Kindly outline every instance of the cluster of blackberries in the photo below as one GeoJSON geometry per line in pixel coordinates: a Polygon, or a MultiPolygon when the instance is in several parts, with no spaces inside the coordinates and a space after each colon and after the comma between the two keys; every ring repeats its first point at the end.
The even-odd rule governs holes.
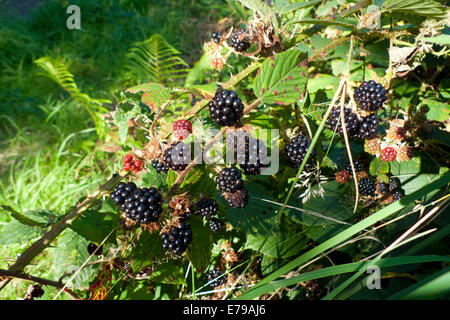
{"type": "Polygon", "coordinates": [[[261,168],[267,167],[269,162],[267,155],[267,148],[264,143],[260,140],[249,136],[242,131],[236,131],[235,133],[227,137],[227,146],[232,150],[234,155],[234,159],[238,164],[246,175],[259,175],[261,172],[261,168]]]}
{"type": "MultiPolygon", "coordinates": [[[[347,133],[350,138],[357,139],[371,139],[375,137],[377,130],[379,120],[376,114],[371,114],[365,117],[360,118],[349,108],[344,108],[344,119],[347,133]]],[[[343,135],[343,128],[340,122],[340,108],[334,107],[331,111],[325,123],[327,128],[334,131],[337,125],[337,131],[339,135],[343,135]]]]}
{"type": "Polygon", "coordinates": [[[208,198],[203,198],[197,202],[197,213],[199,213],[206,218],[209,219],[209,225],[210,229],[214,232],[218,232],[220,230],[224,227],[224,222],[220,219],[216,217],[214,217],[218,212],[218,205],[216,201],[216,200],[208,198]]]}
{"type": "Polygon", "coordinates": [[[218,176],[216,178],[216,182],[220,190],[225,193],[225,197],[229,204],[234,208],[241,208],[245,207],[248,203],[249,198],[247,189],[244,187],[244,183],[241,172],[235,167],[222,169],[218,176]]]}
{"type": "MultiPolygon", "coordinates": [[[[289,143],[285,147],[285,151],[288,159],[293,165],[295,169],[298,169],[303,161],[308,150],[310,146],[311,142],[307,137],[299,133],[297,136],[291,139],[289,143]]],[[[312,160],[316,154],[316,150],[313,149],[307,162],[304,169],[310,169],[312,165],[312,160]]]]}
{"type": "Polygon", "coordinates": [[[211,287],[214,288],[221,285],[221,284],[225,283],[226,280],[224,276],[223,277],[223,272],[222,272],[218,270],[210,270],[212,271],[208,272],[207,277],[208,282],[211,287]]]}
{"type": "Polygon", "coordinates": [[[243,114],[244,106],[241,100],[237,95],[236,91],[232,90],[223,89],[217,91],[214,98],[209,102],[209,109],[211,118],[218,124],[222,126],[228,126],[235,125],[242,118],[243,114]]]}
{"type": "Polygon", "coordinates": [[[162,212],[161,201],[162,203],[162,198],[159,192],[154,187],[148,188],[138,188],[132,181],[126,184],[121,182],[110,195],[116,205],[120,206],[120,210],[126,214],[126,217],[138,223],[146,224],[157,221],[162,212]]]}
{"type": "Polygon", "coordinates": [[[394,201],[400,200],[403,196],[404,195],[404,191],[405,190],[401,189],[401,184],[399,179],[397,178],[390,177],[388,187],[389,185],[389,191],[390,191],[394,201]]]}
{"type": "Polygon", "coordinates": [[[215,32],[212,34],[212,38],[215,43],[218,44],[220,43],[222,36],[219,32],[215,32]]]}
{"type": "Polygon", "coordinates": [[[155,170],[159,173],[167,173],[169,169],[169,168],[165,166],[164,162],[161,161],[157,159],[155,159],[152,161],[152,165],[155,170]]]}
{"type": "Polygon", "coordinates": [[[164,164],[166,168],[170,168],[175,171],[183,171],[187,167],[191,160],[191,152],[190,147],[181,141],[180,141],[173,144],[165,150],[163,157],[164,164]]]}
{"type": "Polygon", "coordinates": [[[173,227],[167,232],[161,233],[161,238],[163,242],[163,249],[167,250],[175,254],[181,254],[185,252],[192,240],[192,235],[191,226],[181,219],[177,227],[173,227]]]}
{"type": "Polygon", "coordinates": [[[356,102],[360,108],[366,111],[375,111],[383,108],[383,103],[387,100],[386,91],[380,83],[376,83],[373,79],[369,81],[365,81],[355,90],[354,94],[354,98],[356,102]]]}
{"type": "Polygon", "coordinates": [[[242,52],[246,51],[250,46],[250,43],[244,40],[245,39],[239,40],[239,37],[246,32],[245,31],[244,29],[240,29],[234,33],[231,38],[230,44],[231,46],[235,51],[242,52]]]}

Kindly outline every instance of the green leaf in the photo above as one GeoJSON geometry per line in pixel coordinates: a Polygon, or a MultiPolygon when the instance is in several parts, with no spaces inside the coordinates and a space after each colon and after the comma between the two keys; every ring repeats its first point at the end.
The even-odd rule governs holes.
{"type": "MultiPolygon", "coordinates": [[[[66,229],[59,238],[56,248],[51,249],[53,253],[53,266],[51,270],[56,276],[60,276],[67,272],[75,271],[80,268],[85,261],[89,258],[87,247],[90,242],[70,229],[66,229]]],[[[69,286],[71,288],[81,289],[83,288],[87,289],[91,280],[95,277],[95,268],[92,267],[82,268],[69,286]]]]}
{"type": "Polygon", "coordinates": [[[120,295],[119,296],[114,298],[114,300],[153,300],[154,298],[154,294],[150,287],[146,287],[144,283],[134,282],[133,282],[126,286],[126,288],[122,291],[120,291],[120,295]]]}
{"type": "Polygon", "coordinates": [[[207,227],[203,225],[202,218],[199,216],[193,216],[189,221],[192,231],[192,241],[189,247],[187,252],[187,256],[194,267],[196,271],[201,272],[210,264],[212,247],[213,247],[213,243],[211,231],[207,227]]]}
{"type": "Polygon", "coordinates": [[[162,283],[179,285],[179,284],[183,285],[187,285],[186,279],[185,279],[182,265],[179,260],[170,260],[169,262],[165,263],[158,264],[152,274],[150,278],[153,282],[158,283],[162,283]]]}
{"type": "MultiPolygon", "coordinates": [[[[113,218],[113,216],[101,213],[97,211],[93,210],[87,210],[77,219],[70,225],[70,229],[71,229],[88,240],[99,243],[103,241],[114,228],[117,223],[117,217],[115,214],[113,218]]],[[[115,230],[108,239],[108,241],[115,241],[115,230]]]]}
{"type": "Polygon", "coordinates": [[[310,20],[305,20],[289,22],[288,24],[310,24],[328,26],[336,26],[344,28],[344,29],[355,30],[357,26],[356,25],[354,20],[346,19],[345,20],[341,19],[339,20],[330,21],[310,20]]]}
{"type": "MultiPolygon", "coordinates": [[[[352,215],[352,205],[354,200],[350,191],[350,184],[340,184],[335,181],[331,181],[320,184],[323,189],[323,197],[318,194],[319,190],[319,185],[315,185],[311,188],[311,192],[315,195],[310,198],[299,210],[294,210],[292,207],[287,214],[290,218],[297,222],[310,226],[319,226],[323,227],[327,225],[341,224],[345,225],[345,220],[349,219],[352,215]]],[[[295,203],[292,201],[288,204],[295,208],[295,203]]]]}
{"type": "Polygon", "coordinates": [[[450,35],[446,34],[442,34],[434,37],[429,37],[421,38],[421,41],[432,43],[433,43],[444,46],[445,45],[449,46],[450,44],[450,35]]]}
{"type": "Polygon", "coordinates": [[[0,245],[21,244],[25,243],[33,239],[36,239],[44,234],[44,230],[41,227],[25,225],[17,221],[12,220],[1,227],[0,240],[0,245]]]}
{"type": "Polygon", "coordinates": [[[125,66],[126,72],[124,77],[130,81],[149,82],[166,83],[185,76],[187,71],[186,67],[188,67],[187,63],[180,58],[181,53],[165,41],[163,37],[155,33],[148,39],[142,42],[135,43],[126,56],[127,62],[125,66]]]}
{"type": "Polygon", "coordinates": [[[236,228],[238,228],[247,234],[263,234],[261,235],[268,234],[270,230],[275,222],[275,218],[278,214],[278,205],[271,204],[270,202],[264,201],[264,199],[270,200],[270,196],[266,194],[265,190],[261,190],[255,183],[250,183],[246,185],[249,192],[249,199],[248,204],[246,207],[238,209],[230,207],[226,200],[218,194],[217,197],[226,209],[227,220],[236,228]]]}
{"type": "Polygon", "coordinates": [[[427,17],[440,17],[444,16],[446,12],[446,8],[439,3],[435,1],[431,0],[385,0],[382,5],[382,12],[401,13],[417,15],[427,17]]]}
{"type": "Polygon", "coordinates": [[[370,175],[375,176],[377,176],[381,174],[385,174],[389,173],[389,163],[382,160],[383,159],[378,158],[374,158],[371,162],[369,172],[370,170],[370,175]]]}
{"type": "Polygon", "coordinates": [[[266,17],[274,14],[273,9],[264,2],[265,1],[259,0],[239,0],[244,6],[250,9],[259,13],[262,17],[266,17]]]}
{"type": "Polygon", "coordinates": [[[425,98],[421,100],[421,105],[426,105],[430,108],[426,115],[429,120],[444,121],[445,121],[450,118],[450,110],[449,106],[448,101],[439,101],[432,99],[427,99],[425,98]]]}
{"type": "Polygon", "coordinates": [[[281,15],[290,12],[295,11],[299,9],[302,9],[313,6],[317,4],[322,2],[322,0],[314,0],[301,2],[291,3],[285,0],[278,0],[274,2],[274,3],[276,11],[281,15]]]}
{"type": "Polygon", "coordinates": [[[128,123],[131,118],[135,117],[140,114],[140,110],[139,106],[135,105],[131,110],[127,111],[124,110],[120,108],[114,113],[114,121],[115,123],[118,127],[118,132],[119,138],[121,143],[125,143],[128,132],[128,123]]]}
{"type": "Polygon", "coordinates": [[[155,172],[157,171],[152,167],[150,169],[141,176],[142,182],[142,186],[146,187],[150,187],[152,186],[159,190],[164,189],[166,189],[167,185],[167,174],[155,172]]]}
{"type": "Polygon", "coordinates": [[[144,230],[142,230],[133,252],[133,256],[132,267],[135,272],[148,265],[157,257],[161,256],[163,252],[162,249],[162,240],[157,232],[150,233],[144,230]]]}
{"type": "Polygon", "coordinates": [[[260,250],[265,256],[280,258],[287,258],[292,256],[304,249],[309,240],[302,234],[300,229],[292,223],[287,222],[288,219],[284,218],[280,224],[281,225],[276,224],[269,234],[259,234],[255,235],[251,234],[247,235],[247,240],[244,248],[252,249],[256,251],[260,250]]]}
{"type": "Polygon", "coordinates": [[[260,75],[255,79],[254,86],[254,92],[256,96],[260,98],[263,103],[272,104],[292,104],[299,98],[307,82],[307,66],[301,63],[307,57],[298,50],[289,50],[268,58],[263,62],[260,75]]]}

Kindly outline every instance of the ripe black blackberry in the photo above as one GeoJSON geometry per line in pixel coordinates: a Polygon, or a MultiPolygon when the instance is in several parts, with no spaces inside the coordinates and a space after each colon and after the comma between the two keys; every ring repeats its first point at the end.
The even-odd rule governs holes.
{"type": "Polygon", "coordinates": [[[232,193],[227,193],[225,197],[231,207],[240,209],[246,206],[247,206],[249,199],[248,190],[243,187],[232,193]]]}
{"type": "Polygon", "coordinates": [[[240,171],[235,167],[230,167],[232,168],[225,168],[221,170],[219,174],[216,178],[216,182],[220,190],[224,192],[234,192],[239,189],[243,188],[244,184],[244,182],[242,179],[242,175],[240,171]]]}
{"type": "Polygon", "coordinates": [[[158,173],[167,173],[169,169],[169,168],[165,166],[164,162],[157,160],[159,159],[155,159],[152,161],[152,165],[158,173]]]}
{"type": "Polygon", "coordinates": [[[245,31],[244,29],[240,29],[234,33],[231,38],[230,44],[231,46],[235,51],[242,52],[246,51],[250,46],[250,43],[244,40],[239,40],[239,36],[243,34],[245,31]]]}
{"type": "MultiPolygon", "coordinates": [[[[358,116],[352,112],[352,109],[348,108],[344,108],[344,117],[346,128],[348,135],[352,138],[357,138],[359,130],[360,122],[358,116]]],[[[340,135],[344,134],[343,133],[342,125],[340,122],[340,107],[333,107],[325,123],[328,129],[335,131],[337,125],[339,121],[339,124],[336,132],[340,135]]]]}
{"type": "Polygon", "coordinates": [[[146,224],[157,221],[159,217],[162,212],[161,201],[162,203],[162,198],[159,192],[153,187],[149,188],[138,188],[125,199],[124,203],[120,207],[122,211],[126,214],[126,217],[134,221],[138,224],[146,224]]]}
{"type": "Polygon", "coordinates": [[[222,36],[219,32],[214,32],[212,35],[212,37],[213,41],[217,44],[219,44],[222,36]]]}
{"type": "Polygon", "coordinates": [[[399,200],[403,197],[404,193],[402,189],[399,189],[395,190],[392,194],[393,200],[394,202],[399,200]]]}
{"type": "Polygon", "coordinates": [[[213,217],[209,220],[209,224],[210,228],[213,232],[217,232],[221,230],[224,226],[224,222],[222,220],[213,217]]]}
{"type": "Polygon", "coordinates": [[[376,114],[371,114],[367,116],[360,119],[358,133],[358,137],[356,138],[363,139],[367,139],[369,140],[375,138],[376,136],[379,119],[376,114]]]}
{"type": "Polygon", "coordinates": [[[218,205],[215,199],[205,198],[200,200],[197,203],[197,209],[199,213],[203,216],[207,218],[209,218],[216,214],[217,214],[218,209],[218,205]]]}
{"type": "Polygon", "coordinates": [[[261,172],[261,168],[267,167],[269,161],[267,157],[267,148],[262,141],[249,136],[242,131],[234,133],[231,140],[227,136],[227,146],[233,151],[234,155],[234,159],[239,165],[246,175],[259,175],[261,172]]]}
{"type": "MultiPolygon", "coordinates": [[[[295,170],[299,168],[309,148],[311,143],[309,139],[305,136],[299,133],[296,137],[292,138],[288,144],[286,144],[285,149],[288,158],[294,166],[295,170]]],[[[314,148],[305,166],[305,170],[311,168],[312,160],[316,154],[316,150],[314,148]]]]}
{"type": "Polygon", "coordinates": [[[389,177],[389,189],[391,192],[396,190],[400,188],[401,184],[399,178],[393,177],[389,177]]]}
{"type": "Polygon", "coordinates": [[[354,98],[359,107],[364,110],[369,111],[375,111],[383,108],[383,104],[387,99],[386,95],[386,91],[380,83],[376,83],[373,79],[369,81],[365,81],[355,90],[354,94],[354,98]]]}
{"type": "MultiPolygon", "coordinates": [[[[355,170],[355,172],[359,172],[363,171],[363,168],[361,164],[360,164],[356,159],[353,163],[355,170]]],[[[352,164],[348,163],[345,170],[349,173],[352,174],[352,170],[351,165],[352,164]]]]}
{"type": "Polygon", "coordinates": [[[223,89],[217,91],[214,98],[209,102],[209,109],[211,118],[218,124],[222,126],[230,126],[236,124],[240,120],[243,115],[244,106],[241,100],[237,95],[236,91],[232,90],[223,89]]]}
{"type": "Polygon", "coordinates": [[[386,195],[389,191],[389,189],[388,184],[382,182],[378,182],[377,184],[376,182],[376,192],[380,194],[381,195],[386,195]]]}
{"type": "Polygon", "coordinates": [[[136,184],[132,182],[126,183],[122,182],[118,184],[118,185],[110,195],[110,197],[116,205],[120,206],[124,203],[126,199],[129,195],[137,189],[136,184]]]}
{"type": "Polygon", "coordinates": [[[181,254],[186,251],[187,247],[188,247],[192,240],[192,235],[191,226],[183,221],[180,221],[178,226],[173,228],[169,231],[161,234],[161,236],[163,243],[162,245],[163,249],[167,250],[175,254],[181,254]]]}
{"type": "Polygon", "coordinates": [[[95,243],[90,242],[87,248],[87,252],[88,250],[89,255],[91,255],[95,252],[95,255],[99,256],[100,255],[102,254],[103,246],[102,244],[99,248],[95,243]],[[97,250],[96,253],[95,251],[96,250],[97,250]],[[98,247],[98,250],[97,249],[98,247]]]}
{"type": "Polygon", "coordinates": [[[372,196],[374,195],[376,190],[375,185],[371,179],[367,178],[362,178],[359,183],[358,185],[359,193],[364,196],[372,196]]]}
{"type": "Polygon", "coordinates": [[[167,149],[165,151],[163,157],[164,163],[166,168],[170,168],[175,171],[183,171],[187,167],[191,160],[191,154],[189,146],[181,141],[173,144],[167,149]]]}
{"type": "Polygon", "coordinates": [[[223,274],[224,273],[218,270],[211,270],[207,275],[208,282],[211,287],[214,288],[224,283],[225,283],[226,280],[224,276],[222,276],[223,274]]]}

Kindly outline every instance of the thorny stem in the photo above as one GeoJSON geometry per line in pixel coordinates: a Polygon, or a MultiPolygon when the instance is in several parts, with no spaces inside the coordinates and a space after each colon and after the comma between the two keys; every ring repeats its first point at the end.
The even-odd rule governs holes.
{"type": "MultiPolygon", "coordinates": [[[[58,289],[62,289],[64,287],[64,283],[60,281],[55,281],[42,278],[29,275],[25,273],[10,271],[11,270],[6,270],[0,269],[0,276],[3,277],[9,278],[13,278],[30,281],[33,282],[38,283],[45,286],[50,286],[54,287],[58,289]]],[[[80,299],[73,291],[65,287],[64,292],[68,295],[73,299],[78,300],[80,299]]]]}

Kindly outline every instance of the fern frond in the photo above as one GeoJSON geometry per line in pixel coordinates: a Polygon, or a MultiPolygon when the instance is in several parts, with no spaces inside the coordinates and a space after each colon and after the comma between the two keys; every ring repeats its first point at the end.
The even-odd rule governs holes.
{"type": "Polygon", "coordinates": [[[96,111],[107,112],[107,109],[102,106],[106,103],[112,103],[108,100],[102,99],[94,99],[87,94],[80,91],[74,79],[74,77],[68,70],[63,60],[53,59],[46,56],[33,61],[46,72],[40,74],[45,76],[53,80],[67,92],[69,93],[71,97],[82,105],[89,113],[95,122],[98,134],[101,135],[101,119],[100,115],[92,111],[93,107],[96,111]]]}
{"type": "Polygon", "coordinates": [[[185,77],[188,70],[188,64],[178,56],[182,54],[163,39],[159,34],[155,34],[148,39],[142,42],[135,43],[126,56],[127,61],[125,77],[128,80],[134,82],[150,82],[167,83],[175,81],[177,79],[185,77]]]}

